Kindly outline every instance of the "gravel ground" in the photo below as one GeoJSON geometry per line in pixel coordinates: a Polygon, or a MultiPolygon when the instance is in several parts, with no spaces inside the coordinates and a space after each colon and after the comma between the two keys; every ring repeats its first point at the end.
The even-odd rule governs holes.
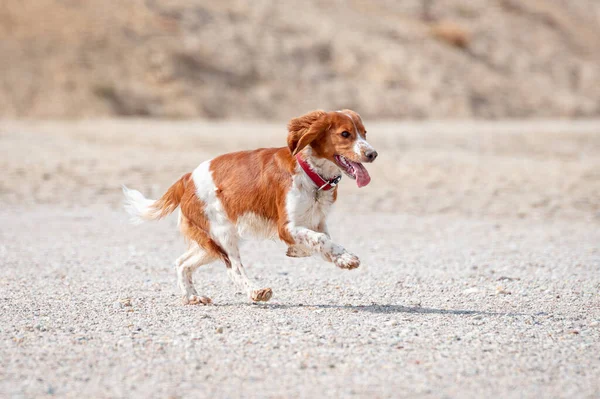
{"type": "MultiPolygon", "coordinates": [[[[272,242],[248,243],[241,249],[249,273],[262,287],[271,287],[275,293],[269,304],[253,305],[234,289],[220,263],[201,268],[195,278],[200,293],[213,298],[213,306],[181,306],[172,261],[185,249],[172,217],[160,223],[131,226],[117,204],[117,193],[101,185],[102,176],[137,182],[148,192],[155,170],[160,191],[168,186],[167,173],[176,178],[177,154],[166,137],[163,158],[123,156],[134,153],[142,134],[121,140],[119,149],[106,143],[117,140],[100,133],[91,144],[81,133],[81,124],[46,125],[5,123],[0,126],[4,173],[0,202],[0,397],[354,397],[596,397],[600,396],[600,225],[594,206],[599,187],[593,171],[599,138],[591,132],[573,133],[573,140],[554,132],[534,135],[515,133],[482,151],[454,143],[469,143],[469,128],[427,138],[405,128],[399,137],[405,152],[402,162],[416,174],[404,188],[417,194],[417,199],[399,195],[395,209],[378,208],[368,195],[380,196],[386,186],[375,183],[392,164],[391,157],[372,170],[373,189],[359,192],[346,185],[330,223],[333,237],[361,257],[363,264],[355,271],[343,271],[316,258],[294,259],[285,257],[283,244],[272,242]],[[462,176],[449,177],[434,187],[428,207],[415,207],[427,191],[418,185],[420,175],[426,185],[431,182],[416,161],[453,169],[460,165],[477,178],[468,189],[482,193],[503,182],[503,173],[494,168],[516,158],[539,187],[540,196],[553,192],[561,210],[553,212],[542,206],[535,212],[474,205],[471,214],[461,207],[464,191],[448,189],[462,176]],[[105,166],[92,168],[95,185],[81,181],[87,170],[67,167],[73,159],[85,159],[105,166]],[[28,167],[52,165],[59,165],[48,179],[29,176],[28,167]],[[554,168],[580,172],[568,174],[571,185],[558,184],[563,177],[546,171],[554,168]],[[87,142],[64,152],[71,136],[87,142]],[[438,203],[457,204],[447,212],[438,203]],[[548,141],[563,149],[558,156],[548,141]],[[536,137],[540,145],[522,145],[536,137]],[[159,171],[162,161],[168,170],[159,171]]],[[[497,201],[519,203],[533,195],[531,189],[515,189],[497,201]]],[[[208,154],[244,144],[243,140],[205,148],[208,154]]],[[[149,151],[161,138],[149,133],[144,151],[149,151]]],[[[382,153],[402,150],[390,145],[382,153]]]]}

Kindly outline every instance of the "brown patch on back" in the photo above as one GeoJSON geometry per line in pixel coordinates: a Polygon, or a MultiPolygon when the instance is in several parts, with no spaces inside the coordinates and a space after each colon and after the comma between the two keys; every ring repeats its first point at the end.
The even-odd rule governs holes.
{"type": "Polygon", "coordinates": [[[221,155],[211,161],[210,168],[214,182],[217,188],[217,196],[220,200],[230,220],[235,224],[239,217],[247,213],[252,213],[272,221],[277,225],[280,238],[287,243],[293,243],[293,240],[285,228],[288,221],[285,206],[286,195],[291,186],[292,176],[295,172],[296,161],[287,147],[281,148],[266,148],[250,151],[239,152],[221,155]]]}

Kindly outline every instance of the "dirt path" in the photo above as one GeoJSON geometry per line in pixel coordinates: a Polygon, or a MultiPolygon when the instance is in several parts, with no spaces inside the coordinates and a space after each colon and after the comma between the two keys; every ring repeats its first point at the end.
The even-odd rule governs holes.
{"type": "Polygon", "coordinates": [[[598,124],[546,125],[546,130],[524,125],[424,125],[381,124],[367,127],[381,155],[371,171],[373,185],[359,191],[346,182],[330,224],[333,237],[363,258],[362,267],[348,273],[318,259],[287,259],[282,244],[271,242],[245,245],[242,250],[250,275],[275,293],[268,305],[252,305],[233,290],[220,263],[200,269],[195,278],[201,292],[214,300],[214,307],[180,306],[172,262],[184,249],[173,220],[133,227],[118,206],[117,185],[124,182],[151,194],[159,193],[176,177],[213,153],[281,141],[281,128],[271,125],[201,124],[97,121],[74,124],[5,122],[0,125],[3,176],[0,197],[0,397],[296,397],[597,397],[600,393],[600,262],[598,124]]]}

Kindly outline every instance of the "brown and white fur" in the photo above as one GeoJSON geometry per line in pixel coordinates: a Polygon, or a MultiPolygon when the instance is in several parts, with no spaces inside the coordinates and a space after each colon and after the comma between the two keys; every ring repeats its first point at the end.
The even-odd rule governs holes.
{"type": "Polygon", "coordinates": [[[190,244],[187,251],[176,260],[175,266],[184,304],[208,304],[211,300],[198,294],[192,282],[192,274],[199,267],[221,259],[225,264],[230,278],[237,287],[245,292],[251,301],[268,301],[273,294],[270,288],[258,288],[246,274],[238,247],[241,238],[279,238],[288,245],[287,256],[302,257],[319,254],[326,260],[343,269],[354,269],[360,265],[359,258],[331,240],[326,223],[327,214],[337,197],[337,187],[327,191],[319,191],[315,184],[301,168],[294,155],[299,154],[323,179],[332,179],[343,171],[360,186],[368,184],[370,179],[361,162],[372,162],[378,154],[366,140],[366,133],[360,115],[350,110],[332,112],[315,111],[291,120],[288,125],[287,147],[259,149],[225,154],[202,163],[192,172],[184,175],[157,201],[146,199],[140,192],[123,187],[126,202],[125,207],[135,222],[160,219],[171,213],[179,206],[179,228],[190,244]]]}

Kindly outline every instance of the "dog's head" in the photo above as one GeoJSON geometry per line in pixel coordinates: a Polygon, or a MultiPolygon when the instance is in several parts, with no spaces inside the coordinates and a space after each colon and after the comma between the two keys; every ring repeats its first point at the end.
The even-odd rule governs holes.
{"type": "Polygon", "coordinates": [[[366,140],[366,130],[359,115],[355,111],[347,110],[328,112],[318,110],[291,120],[288,124],[288,146],[293,155],[295,155],[309,145],[312,149],[312,156],[328,160],[333,163],[351,178],[356,180],[359,187],[367,185],[370,181],[370,177],[362,163],[374,161],[378,154],[366,140]]]}

